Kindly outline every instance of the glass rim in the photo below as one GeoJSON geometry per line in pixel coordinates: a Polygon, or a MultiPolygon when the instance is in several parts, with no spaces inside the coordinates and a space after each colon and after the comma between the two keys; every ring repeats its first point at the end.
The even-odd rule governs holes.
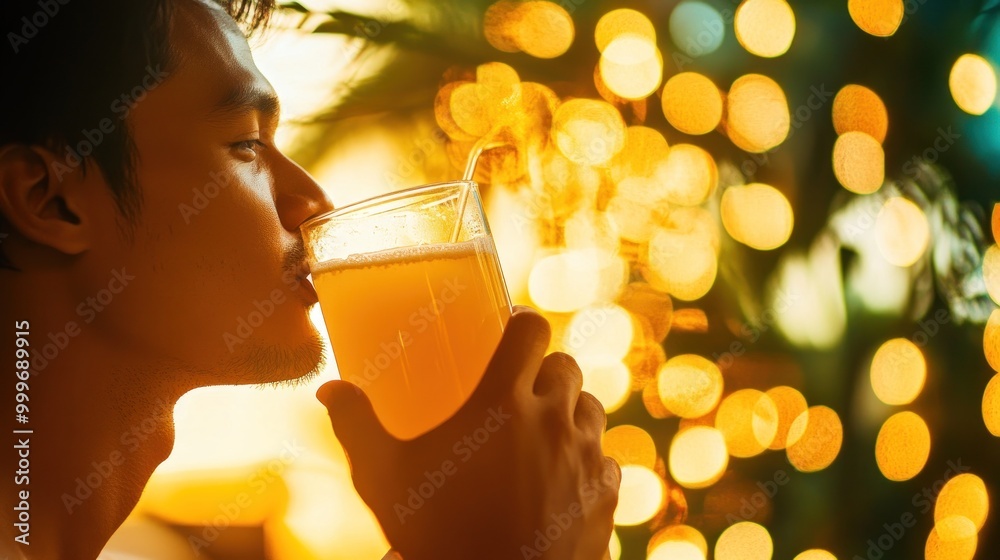
{"type": "Polygon", "coordinates": [[[341,215],[363,209],[365,207],[399,200],[418,195],[430,193],[450,187],[463,185],[475,188],[479,185],[474,180],[454,180],[417,186],[373,196],[324,213],[306,220],[297,228],[301,232],[322,221],[337,217],[341,215]]]}

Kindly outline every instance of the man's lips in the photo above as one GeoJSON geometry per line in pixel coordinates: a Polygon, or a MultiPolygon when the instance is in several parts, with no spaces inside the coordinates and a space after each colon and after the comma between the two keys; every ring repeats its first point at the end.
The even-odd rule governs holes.
{"type": "Polygon", "coordinates": [[[304,296],[310,305],[318,302],[318,295],[309,277],[310,275],[310,270],[308,264],[303,261],[296,268],[296,277],[297,285],[302,288],[304,296]]]}

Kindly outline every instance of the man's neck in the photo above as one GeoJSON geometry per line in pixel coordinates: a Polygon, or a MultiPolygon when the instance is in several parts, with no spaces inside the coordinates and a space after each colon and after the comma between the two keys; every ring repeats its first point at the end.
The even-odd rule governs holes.
{"type": "MultiPolygon", "coordinates": [[[[151,473],[169,454],[173,444],[172,409],[180,395],[163,390],[165,376],[159,371],[138,372],[125,365],[125,352],[108,349],[92,338],[96,334],[83,332],[54,352],[48,347],[48,360],[42,352],[53,341],[49,334],[60,332],[60,321],[32,320],[29,332],[33,357],[41,355],[28,382],[26,422],[20,423],[13,410],[5,411],[8,443],[4,445],[4,468],[24,470],[20,478],[5,472],[0,517],[8,528],[25,516],[11,507],[25,501],[28,523],[14,532],[14,538],[28,530],[20,549],[29,558],[94,559],[109,538],[134,507],[151,473]]],[[[15,322],[4,313],[3,329],[10,332],[15,322]]],[[[4,384],[13,387],[17,379],[7,379],[4,384]]]]}

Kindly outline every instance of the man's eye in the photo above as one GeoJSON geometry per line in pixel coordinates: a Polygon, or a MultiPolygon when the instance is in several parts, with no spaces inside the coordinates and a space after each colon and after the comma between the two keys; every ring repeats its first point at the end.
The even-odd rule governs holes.
{"type": "Polygon", "coordinates": [[[231,145],[232,148],[237,151],[240,156],[251,160],[255,158],[261,148],[265,147],[265,145],[257,139],[248,140],[237,142],[231,145]]]}

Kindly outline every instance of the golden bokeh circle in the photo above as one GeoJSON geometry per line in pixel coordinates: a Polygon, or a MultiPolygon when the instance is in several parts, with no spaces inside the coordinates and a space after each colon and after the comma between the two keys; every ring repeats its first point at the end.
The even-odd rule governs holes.
{"type": "Polygon", "coordinates": [[[885,179],[885,155],[881,144],[874,138],[862,132],[852,131],[839,136],[834,146],[833,157],[834,174],[842,186],[851,191],[858,194],[870,194],[876,192],[882,185],[885,179]]]}
{"type": "Polygon", "coordinates": [[[831,408],[824,406],[812,406],[793,421],[789,431],[789,439],[796,441],[787,447],[786,454],[791,464],[800,472],[815,472],[826,468],[837,458],[843,442],[843,427],[839,415],[831,408]]]}
{"type": "Polygon", "coordinates": [[[778,429],[778,410],[773,401],[764,393],[755,389],[743,389],[730,394],[721,402],[715,416],[715,426],[725,437],[727,449],[733,457],[746,458],[760,454],[772,444],[778,429]]]}
{"type": "Polygon", "coordinates": [[[796,442],[790,436],[791,423],[809,408],[804,396],[796,389],[786,386],[779,386],[768,390],[764,393],[774,402],[778,413],[778,426],[774,440],[767,448],[774,450],[781,450],[796,442]]]}
{"type": "Polygon", "coordinates": [[[714,556],[715,560],[771,560],[773,553],[773,542],[767,529],[757,523],[749,522],[739,522],[728,527],[719,537],[715,545],[714,556]]]}
{"type": "Polygon", "coordinates": [[[982,115],[993,106],[997,92],[997,76],[993,67],[984,57],[974,54],[965,54],[958,58],[952,68],[949,79],[949,87],[954,100],[961,110],[973,115],[982,115]]]}
{"type": "Polygon", "coordinates": [[[989,431],[993,436],[1000,437],[1000,374],[996,374],[989,382],[984,392],[982,404],[982,412],[984,423],[989,431]]]}
{"type": "Polygon", "coordinates": [[[669,471],[674,480],[683,487],[691,489],[705,488],[717,482],[724,474],[729,462],[729,456],[723,434],[712,426],[694,426],[680,431],[675,435],[670,447],[668,458],[669,471]]]}
{"type": "Polygon", "coordinates": [[[562,55],[571,47],[575,34],[573,19],[565,8],[556,3],[544,1],[528,1],[519,5],[518,10],[517,24],[512,34],[514,42],[520,50],[534,57],[545,59],[551,59],[562,55]]]}
{"type": "Polygon", "coordinates": [[[907,405],[918,397],[925,384],[927,372],[926,360],[918,347],[908,339],[896,338],[882,344],[873,357],[870,369],[870,382],[875,395],[883,402],[890,405],[907,405]]]}
{"type": "Polygon", "coordinates": [[[799,554],[792,560],[837,560],[836,556],[826,550],[818,549],[810,549],[799,554]]]}
{"type": "Polygon", "coordinates": [[[688,354],[673,357],[662,366],[657,374],[658,392],[665,407],[672,413],[683,418],[696,418],[711,412],[719,402],[723,389],[723,378],[720,370],[716,364],[700,356],[688,354]]]}
{"type": "Polygon", "coordinates": [[[682,206],[696,206],[702,204],[714,190],[718,182],[718,173],[716,164],[711,154],[699,147],[689,144],[678,144],[671,147],[665,161],[657,170],[656,180],[666,192],[667,202],[682,206]]]}
{"type": "Polygon", "coordinates": [[[761,183],[753,183],[747,185],[730,187],[724,191],[720,207],[720,212],[724,228],[733,239],[749,247],[760,250],[773,250],[785,244],[791,236],[794,225],[794,213],[790,202],[777,188],[761,183]]]}
{"type": "Polygon", "coordinates": [[[749,52],[755,55],[767,58],[774,58],[787,52],[795,36],[796,24],[793,8],[784,0],[744,0],[737,9],[734,18],[735,35],[739,43],[749,52]]]}
{"type": "Polygon", "coordinates": [[[652,470],[642,465],[625,465],[621,467],[622,475],[618,503],[613,516],[615,525],[624,526],[632,526],[644,523],[653,517],[664,504],[665,496],[665,486],[663,480],[652,470]]]}
{"type": "Polygon", "coordinates": [[[902,22],[904,14],[904,5],[903,0],[848,0],[848,10],[853,21],[865,32],[878,37],[887,37],[894,34],[902,22]]]}
{"type": "Polygon", "coordinates": [[[936,522],[928,538],[925,548],[925,560],[973,560],[978,544],[978,537],[974,522],[963,516],[953,515],[936,522]]]}
{"type": "Polygon", "coordinates": [[[686,134],[697,135],[705,134],[717,128],[723,116],[723,98],[721,92],[711,79],[696,72],[683,72],[673,76],[665,83],[661,98],[662,109],[666,119],[675,129],[686,134]]]}
{"type": "Polygon", "coordinates": [[[838,135],[853,131],[864,132],[881,143],[885,141],[889,123],[887,109],[883,101],[874,91],[861,85],[849,84],[841,89],[835,97],[833,105],[833,119],[834,127],[838,135]]]}
{"type": "Polygon", "coordinates": [[[984,481],[979,477],[970,473],[964,473],[950,478],[938,494],[935,504],[934,516],[935,522],[940,522],[951,516],[962,516],[972,521],[977,531],[983,528],[988,517],[989,509],[989,496],[984,481]]]}
{"type": "Polygon", "coordinates": [[[790,130],[791,120],[786,96],[780,85],[770,78],[759,74],[748,74],[737,79],[732,85],[726,99],[727,113],[727,130],[729,138],[740,148],[748,152],[764,152],[781,144],[787,137],[790,130]]]}
{"type": "Polygon", "coordinates": [[[612,41],[622,35],[634,35],[645,39],[649,42],[655,44],[656,40],[656,32],[652,22],[643,14],[635,10],[622,8],[610,11],[601,17],[595,28],[595,42],[599,52],[603,52],[612,41]]]}
{"type": "Polygon", "coordinates": [[[905,481],[913,478],[922,471],[929,457],[931,445],[931,434],[925,421],[918,415],[910,411],[905,411],[893,415],[885,421],[878,434],[875,449],[875,456],[879,469],[886,478],[893,481],[905,481]]]}
{"type": "Polygon", "coordinates": [[[984,352],[988,362],[994,371],[1000,371],[1000,309],[994,309],[989,318],[985,327],[983,340],[984,352]]]}
{"type": "Polygon", "coordinates": [[[641,428],[631,425],[619,425],[608,430],[603,436],[602,445],[604,454],[616,460],[619,465],[640,465],[650,469],[655,467],[657,455],[654,441],[651,435],[641,428]]]}

